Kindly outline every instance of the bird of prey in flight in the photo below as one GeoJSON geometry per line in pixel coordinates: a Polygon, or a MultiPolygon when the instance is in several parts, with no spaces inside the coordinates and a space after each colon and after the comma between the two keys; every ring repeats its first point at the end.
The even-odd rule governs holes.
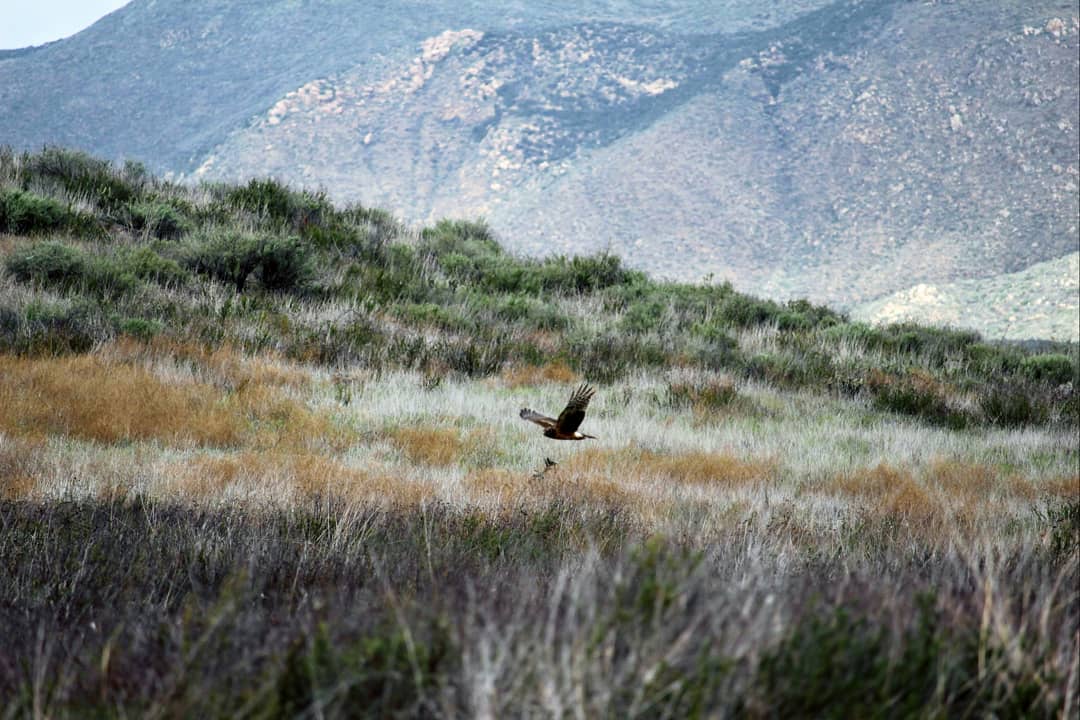
{"type": "Polygon", "coordinates": [[[544,435],[549,438],[560,440],[572,440],[595,439],[597,438],[577,431],[585,417],[586,409],[596,390],[583,383],[572,394],[568,403],[557,419],[546,416],[527,408],[521,408],[520,417],[525,420],[536,423],[544,428],[544,435]]]}

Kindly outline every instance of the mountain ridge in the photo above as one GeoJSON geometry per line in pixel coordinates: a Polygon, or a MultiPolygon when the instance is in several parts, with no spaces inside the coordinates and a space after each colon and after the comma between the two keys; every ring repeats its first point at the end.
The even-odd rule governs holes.
{"type": "MultiPolygon", "coordinates": [[[[220,181],[267,175],[303,187],[326,189],[335,199],[385,207],[414,222],[485,216],[509,248],[533,254],[610,251],[654,275],[682,280],[727,279],[749,292],[853,307],[921,283],[940,284],[1011,273],[1076,252],[1080,142],[1074,120],[1080,82],[1077,8],[1071,3],[923,3],[876,1],[786,4],[778,14],[754,14],[744,2],[678,11],[663,3],[594,3],[575,13],[558,4],[536,13],[523,2],[498,15],[474,3],[452,16],[439,2],[386,6],[350,25],[348,3],[269,4],[260,16],[251,3],[156,3],[134,2],[88,32],[32,55],[44,68],[101,43],[114,49],[118,28],[159,28],[139,42],[143,54],[181,53],[174,74],[145,70],[176,82],[203,72],[225,73],[232,85],[190,88],[190,102],[129,114],[152,126],[156,112],[175,115],[153,135],[136,127],[125,140],[149,166],[182,177],[220,181]],[[227,65],[256,45],[261,49],[247,64],[227,65]],[[409,33],[396,20],[421,18],[409,33]]],[[[96,127],[91,87],[67,99],[92,105],[78,133],[96,127]]],[[[10,77],[20,58],[0,59],[0,80],[10,77]]],[[[122,85],[140,98],[138,83],[122,85]]]]}

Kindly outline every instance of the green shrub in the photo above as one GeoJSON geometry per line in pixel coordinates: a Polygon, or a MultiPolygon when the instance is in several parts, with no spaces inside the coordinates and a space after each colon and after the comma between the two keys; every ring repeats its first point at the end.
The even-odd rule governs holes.
{"type": "Polygon", "coordinates": [[[1015,427],[1043,422],[1048,418],[1049,401],[1040,397],[1041,393],[1027,383],[1009,382],[999,382],[983,389],[979,396],[979,407],[985,419],[992,424],[1005,427],[1015,427]]]}
{"type": "Polygon", "coordinates": [[[834,370],[830,357],[821,352],[809,350],[788,349],[783,351],[760,353],[745,360],[744,372],[748,377],[786,388],[827,387],[833,378],[834,370]]]}
{"type": "Polygon", "coordinates": [[[774,322],[781,310],[775,302],[761,300],[743,294],[733,294],[725,298],[719,309],[719,317],[728,324],[737,327],[746,327],[774,322]]]}
{"type": "Polygon", "coordinates": [[[87,271],[87,260],[83,251],[57,241],[47,241],[20,248],[11,254],[5,261],[6,271],[16,279],[22,282],[43,284],[52,286],[71,287],[84,279],[87,271]]]}
{"type": "Polygon", "coordinates": [[[867,378],[864,386],[869,390],[873,397],[873,404],[878,409],[917,417],[932,423],[958,429],[965,427],[970,419],[961,409],[953,408],[949,401],[947,388],[927,373],[923,371],[912,371],[900,376],[890,375],[877,371],[872,371],[867,378]]]}
{"type": "Polygon", "coordinates": [[[564,340],[563,359],[586,377],[601,383],[610,383],[622,377],[634,367],[658,367],[668,362],[668,355],[660,340],[654,336],[630,336],[614,330],[599,332],[577,330],[571,332],[564,340]]]}
{"type": "Polygon", "coordinates": [[[80,234],[93,234],[97,229],[94,219],[88,215],[72,211],[54,199],[40,196],[17,189],[0,190],[0,232],[26,235],[53,232],[68,231],[80,234]]]}
{"type": "Polygon", "coordinates": [[[159,239],[179,239],[191,229],[190,223],[179,210],[172,205],[164,202],[135,202],[126,205],[127,224],[136,231],[144,231],[159,239]]]}
{"type": "Polygon", "coordinates": [[[139,194],[141,181],[135,177],[127,177],[115,171],[107,161],[101,160],[79,151],[50,147],[28,158],[26,172],[27,177],[51,181],[61,186],[73,196],[90,198],[103,208],[111,212],[117,211],[139,194]]]}
{"type": "Polygon", "coordinates": [[[639,280],[644,276],[640,273],[624,268],[619,257],[611,254],[605,253],[586,257],[576,256],[572,258],[558,257],[545,260],[540,268],[541,284],[544,289],[562,294],[586,294],[639,280]]]}
{"type": "Polygon", "coordinates": [[[730,406],[740,397],[734,382],[726,378],[714,378],[701,381],[676,381],[668,382],[663,396],[657,400],[662,407],[685,409],[690,408],[702,411],[718,411],[730,406]]]}
{"type": "Polygon", "coordinates": [[[80,291],[89,293],[104,299],[114,298],[134,291],[139,285],[139,279],[126,267],[122,257],[103,255],[87,255],[86,271],[82,281],[74,288],[80,291]]]}
{"type": "Polygon", "coordinates": [[[137,284],[137,279],[125,265],[123,261],[114,256],[96,256],[56,241],[48,241],[20,249],[8,257],[6,264],[7,272],[20,281],[36,283],[60,289],[91,293],[101,297],[114,297],[131,291],[137,284]]]}
{"type": "Polygon", "coordinates": [[[620,323],[620,328],[627,333],[641,334],[660,329],[665,317],[665,307],[657,300],[637,302],[629,306],[624,313],[620,323]]]}
{"type": "Polygon", "coordinates": [[[156,320],[141,318],[125,318],[119,322],[119,331],[124,334],[146,342],[162,332],[164,328],[163,324],[156,320]]]}
{"type": "Polygon", "coordinates": [[[1080,550],[1080,500],[1070,500],[1047,503],[1045,518],[1050,531],[1049,548],[1052,557],[1063,562],[1075,557],[1080,550]]]}
{"type": "Polygon", "coordinates": [[[140,279],[168,286],[183,286],[189,278],[189,273],[176,261],[170,258],[163,257],[149,247],[140,247],[131,251],[122,258],[122,264],[126,272],[140,279]]]}
{"type": "Polygon", "coordinates": [[[556,330],[565,328],[568,322],[555,306],[532,297],[516,295],[495,297],[483,295],[471,297],[470,307],[482,312],[490,310],[497,320],[505,324],[513,324],[533,329],[556,330]]]}
{"type": "MultiPolygon", "coordinates": [[[[823,305],[815,305],[804,299],[798,299],[787,302],[785,314],[792,318],[789,322],[793,323],[792,328],[799,327],[827,329],[847,322],[846,316],[823,305]]],[[[782,330],[784,325],[782,320],[781,325],[782,330]]]]}
{"type": "Polygon", "coordinates": [[[332,642],[325,625],[320,625],[311,640],[298,640],[289,652],[276,683],[274,715],[279,717],[338,716],[363,718],[422,717],[422,703],[445,683],[455,654],[445,623],[435,621],[407,632],[392,624],[385,624],[374,629],[363,637],[348,643],[332,642]]]}
{"type": "Polygon", "coordinates": [[[85,302],[79,302],[66,305],[59,305],[34,302],[26,307],[21,317],[14,313],[9,312],[4,323],[4,348],[21,354],[38,355],[56,355],[88,352],[96,341],[105,337],[105,324],[97,307],[85,302]]]}
{"type": "Polygon", "coordinates": [[[1044,691],[1045,681],[1024,666],[1003,662],[1005,650],[995,645],[989,648],[980,640],[977,628],[944,626],[927,598],[922,598],[914,624],[894,638],[883,628],[841,609],[802,620],[778,646],[764,654],[755,677],[759,698],[774,717],[845,717],[858,718],[966,716],[977,717],[1028,717],[1053,715],[1044,691]],[[983,672],[986,666],[995,667],[992,673],[983,672]]]}
{"type": "Polygon", "coordinates": [[[272,220],[284,225],[295,231],[303,231],[307,226],[320,224],[325,216],[334,212],[326,196],[305,191],[298,192],[292,190],[282,183],[272,179],[253,179],[245,186],[228,188],[225,193],[225,202],[233,207],[256,214],[264,214],[272,220]]]}
{"type": "Polygon", "coordinates": [[[471,337],[467,339],[446,340],[435,343],[430,351],[432,356],[448,369],[470,377],[487,377],[498,371],[511,354],[513,345],[509,338],[502,334],[497,334],[492,337],[471,337]]]}
{"type": "Polygon", "coordinates": [[[470,258],[476,258],[492,255],[502,255],[503,251],[489,226],[484,221],[451,220],[445,219],[439,221],[434,227],[424,228],[421,233],[424,251],[437,258],[455,254],[470,258]]]}
{"type": "Polygon", "coordinates": [[[710,330],[703,333],[690,344],[690,357],[700,366],[714,370],[745,366],[745,362],[742,357],[736,340],[714,326],[710,326],[710,330]]]}
{"type": "Polygon", "coordinates": [[[449,308],[432,303],[404,303],[393,305],[391,309],[395,316],[414,326],[432,326],[454,331],[466,331],[473,328],[473,324],[468,320],[449,308]]]}
{"type": "Polygon", "coordinates": [[[259,248],[258,278],[264,288],[275,291],[298,292],[308,288],[313,274],[309,253],[304,245],[296,238],[272,238],[264,239],[259,248]]]}
{"type": "Polygon", "coordinates": [[[1020,363],[1019,371],[1022,376],[1032,381],[1058,385],[1063,385],[1070,382],[1076,382],[1078,373],[1077,365],[1068,356],[1054,353],[1034,355],[1026,358],[1020,363]]]}
{"type": "Polygon", "coordinates": [[[311,273],[309,254],[297,238],[284,238],[248,234],[229,231],[219,231],[191,246],[186,253],[185,262],[191,270],[233,285],[237,293],[242,293],[250,277],[255,276],[266,289],[294,292],[306,289],[311,273]]]}
{"type": "Polygon", "coordinates": [[[948,359],[968,357],[972,348],[982,340],[977,332],[919,325],[914,323],[898,323],[876,329],[869,336],[870,346],[905,355],[920,355],[936,366],[942,366],[948,359]]]}

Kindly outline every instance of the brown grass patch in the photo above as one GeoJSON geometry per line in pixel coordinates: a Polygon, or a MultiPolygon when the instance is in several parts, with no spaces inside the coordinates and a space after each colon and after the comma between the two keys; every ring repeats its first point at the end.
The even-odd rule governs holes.
{"type": "Polygon", "coordinates": [[[11,437],[0,437],[0,499],[13,500],[29,497],[35,489],[45,470],[44,453],[47,445],[41,440],[27,440],[11,437]]]}
{"type": "Polygon", "coordinates": [[[568,501],[573,504],[583,506],[600,506],[608,508],[633,509],[639,511],[644,507],[640,497],[620,482],[600,473],[575,471],[555,467],[554,472],[549,472],[543,477],[529,483],[529,495],[544,503],[559,501],[568,501]]]}
{"type": "Polygon", "coordinates": [[[1042,494],[1065,498],[1070,498],[1074,500],[1080,499],[1080,474],[1070,476],[1064,475],[1049,479],[1043,482],[1038,483],[1038,489],[1042,494]]]}
{"type": "Polygon", "coordinates": [[[133,363],[165,358],[189,364],[198,370],[196,374],[213,384],[235,389],[251,384],[302,390],[309,388],[311,381],[310,373],[281,357],[272,351],[267,351],[258,356],[245,355],[242,351],[228,344],[213,348],[189,341],[184,341],[157,335],[147,343],[123,336],[102,349],[102,355],[109,358],[133,363]]]}
{"type": "Polygon", "coordinates": [[[770,460],[743,459],[730,453],[690,452],[671,455],[663,455],[643,450],[638,461],[641,474],[645,477],[652,475],[661,475],[672,481],[693,484],[742,485],[770,478],[775,470],[775,463],[770,460]]]}
{"type": "Polygon", "coordinates": [[[255,385],[228,394],[203,383],[167,384],[145,369],[124,362],[108,362],[94,356],[31,359],[5,356],[0,357],[0,406],[6,409],[0,416],[0,431],[26,437],[65,436],[105,443],[151,440],[172,444],[234,447],[249,443],[259,447],[306,446],[328,443],[339,446],[348,439],[325,417],[316,415],[272,388],[255,385]]]}
{"type": "Polygon", "coordinates": [[[442,467],[463,463],[475,463],[482,466],[491,464],[495,455],[496,438],[490,430],[481,428],[473,429],[463,436],[456,428],[422,426],[396,428],[390,434],[390,439],[406,456],[411,463],[442,467]]]}
{"type": "Polygon", "coordinates": [[[13,434],[28,436],[64,435],[106,443],[121,441],[156,439],[168,442],[184,442],[213,445],[234,445],[238,443],[243,429],[238,417],[219,402],[219,393],[207,386],[191,385],[182,387],[166,385],[146,370],[121,363],[106,363],[92,356],[37,359],[29,359],[0,356],[0,403],[6,410],[0,417],[0,429],[13,434]]]}
{"type": "Polygon", "coordinates": [[[824,490],[830,494],[841,495],[861,499],[877,500],[912,481],[910,473],[905,470],[900,470],[889,465],[882,463],[872,468],[863,468],[851,473],[842,474],[835,477],[825,484],[824,490]]]}
{"type": "Polygon", "coordinates": [[[501,377],[503,382],[507,387],[514,388],[525,386],[535,386],[543,383],[574,384],[581,382],[581,376],[570,368],[565,362],[558,360],[541,366],[521,365],[508,368],[502,372],[501,377]]]}
{"type": "Polygon", "coordinates": [[[860,469],[854,472],[836,476],[825,485],[825,490],[832,494],[850,497],[862,501],[872,516],[897,518],[918,525],[940,522],[944,517],[943,510],[938,502],[913,476],[910,471],[882,463],[872,468],[860,469]]]}
{"type": "Polygon", "coordinates": [[[917,524],[923,524],[940,520],[942,516],[942,510],[924,488],[908,476],[901,484],[893,489],[885,499],[879,510],[880,514],[887,516],[899,517],[917,524]]]}
{"type": "Polygon", "coordinates": [[[926,481],[949,495],[966,502],[974,502],[989,497],[999,484],[999,476],[996,470],[989,466],[939,458],[935,458],[931,463],[926,474],[926,481]]]}
{"type": "Polygon", "coordinates": [[[470,493],[476,495],[496,495],[502,497],[518,496],[527,485],[527,479],[520,474],[501,469],[489,468],[470,471],[463,480],[463,484],[470,493]]]}
{"type": "Polygon", "coordinates": [[[396,428],[391,435],[391,441],[402,450],[411,462],[435,466],[448,466],[458,461],[462,454],[465,445],[456,429],[419,426],[396,428]]]}
{"type": "Polygon", "coordinates": [[[741,485],[770,478],[775,470],[775,462],[770,460],[744,459],[729,453],[689,452],[669,455],[627,447],[620,450],[589,448],[573,456],[567,463],[567,469],[571,472],[589,475],[601,475],[619,480],[653,483],[657,480],[693,484],[741,485]]]}
{"type": "Polygon", "coordinates": [[[218,456],[202,455],[194,457],[177,467],[170,491],[187,500],[205,500],[219,497],[230,485],[246,483],[252,486],[276,486],[306,498],[335,497],[350,502],[388,506],[413,506],[434,496],[434,487],[429,483],[379,470],[361,469],[350,467],[330,457],[313,453],[269,452],[265,453],[244,452],[218,456]]]}

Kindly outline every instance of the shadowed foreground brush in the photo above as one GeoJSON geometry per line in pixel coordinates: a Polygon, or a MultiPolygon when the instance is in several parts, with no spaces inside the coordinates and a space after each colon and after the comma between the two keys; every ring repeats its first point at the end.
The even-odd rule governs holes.
{"type": "Polygon", "coordinates": [[[644,535],[625,517],[600,512],[584,516],[576,505],[556,500],[543,509],[500,517],[438,505],[407,511],[361,509],[320,499],[288,511],[187,509],[134,497],[125,501],[36,503],[0,501],[0,692],[10,716],[82,717],[92,715],[383,717],[811,717],[1069,716],[1076,708],[1080,572],[1075,545],[1021,546],[973,555],[893,537],[897,527],[866,525],[820,536],[817,548],[791,546],[783,524],[740,524],[721,543],[695,548],[644,535]]]}

